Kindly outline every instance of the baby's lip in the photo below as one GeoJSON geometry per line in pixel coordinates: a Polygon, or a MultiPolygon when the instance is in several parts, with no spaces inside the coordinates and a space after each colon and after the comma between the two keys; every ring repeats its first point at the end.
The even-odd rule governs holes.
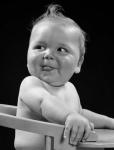
{"type": "Polygon", "coordinates": [[[42,65],[42,70],[45,71],[51,71],[57,68],[54,67],[49,65],[42,65]]]}

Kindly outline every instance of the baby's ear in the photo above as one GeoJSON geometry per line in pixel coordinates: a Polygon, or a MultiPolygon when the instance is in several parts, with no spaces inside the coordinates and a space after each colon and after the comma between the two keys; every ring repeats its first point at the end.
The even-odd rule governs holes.
{"type": "Polygon", "coordinates": [[[77,66],[75,69],[75,73],[78,74],[76,73],[80,73],[81,68],[77,66]]]}
{"type": "Polygon", "coordinates": [[[79,61],[75,69],[75,73],[80,73],[81,67],[83,63],[84,59],[84,56],[82,56],[79,60],[79,61]]]}

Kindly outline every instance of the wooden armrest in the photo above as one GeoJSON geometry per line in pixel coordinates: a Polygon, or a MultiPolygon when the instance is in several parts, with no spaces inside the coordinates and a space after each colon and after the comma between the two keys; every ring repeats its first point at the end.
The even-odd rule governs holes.
{"type": "Polygon", "coordinates": [[[10,115],[16,116],[17,107],[12,105],[10,105],[0,104],[0,113],[2,113],[10,115]]]}
{"type": "MultiPolygon", "coordinates": [[[[64,129],[64,126],[62,125],[52,123],[44,122],[36,120],[29,119],[20,117],[21,118],[17,117],[16,116],[17,107],[15,106],[0,104],[0,126],[2,126],[10,128],[22,130],[34,133],[42,134],[49,137],[53,137],[54,139],[54,146],[55,150],[59,145],[65,146],[63,147],[68,149],[70,150],[75,148],[73,146],[72,148],[69,144],[68,146],[68,139],[63,141],[63,139],[61,139],[64,129]]],[[[96,139],[96,135],[92,133],[88,141],[95,141],[96,139]]],[[[49,142],[49,139],[48,140],[49,142]]]]}
{"type": "MultiPolygon", "coordinates": [[[[62,134],[64,129],[64,126],[59,124],[52,123],[46,122],[35,120],[19,117],[16,117],[16,113],[17,107],[15,106],[0,104],[0,125],[2,126],[11,128],[16,129],[27,131],[40,134],[56,137],[58,136],[59,138],[62,134]]],[[[96,141],[96,135],[92,132],[89,138],[88,137],[88,141],[96,141]]]]}
{"type": "MultiPolygon", "coordinates": [[[[68,144],[68,139],[65,140],[61,139],[64,130],[64,126],[62,125],[51,123],[34,120],[20,117],[16,117],[16,112],[17,108],[16,106],[6,105],[0,104],[0,126],[2,126],[10,128],[22,130],[35,133],[42,134],[51,137],[55,138],[54,139],[54,147],[56,147],[57,148],[60,144],[66,147],[63,148],[66,148],[67,146],[67,149],[72,150],[70,149],[74,150],[74,147],[72,147],[69,145],[68,144]]],[[[100,148],[109,147],[114,147],[114,130],[107,130],[99,129],[95,129],[95,131],[96,133],[91,132],[91,134],[87,141],[83,143],[84,142],[80,142],[79,147],[83,148],[90,147],[94,148],[96,147],[100,148]]]]}

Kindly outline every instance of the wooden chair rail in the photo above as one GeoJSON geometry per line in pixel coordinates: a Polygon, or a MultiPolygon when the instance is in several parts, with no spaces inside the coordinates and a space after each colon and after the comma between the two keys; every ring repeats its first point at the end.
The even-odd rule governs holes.
{"type": "MultiPolygon", "coordinates": [[[[62,140],[61,138],[64,130],[64,126],[62,125],[51,123],[34,120],[25,118],[22,118],[16,117],[16,113],[17,107],[15,106],[0,104],[0,126],[8,127],[9,128],[22,130],[35,133],[42,134],[46,136],[47,138],[46,144],[47,150],[58,149],[60,148],[57,146],[61,144],[65,150],[75,150],[76,148],[69,145],[68,143],[68,139],[67,139],[63,141],[62,140]],[[54,144],[52,144],[52,143],[53,140],[54,144]],[[52,149],[52,145],[53,145],[53,147],[52,149]]],[[[99,129],[95,129],[96,134],[92,132],[90,136],[86,142],[80,142],[79,146],[77,147],[78,149],[87,148],[110,148],[114,147],[114,130],[99,129]]]]}

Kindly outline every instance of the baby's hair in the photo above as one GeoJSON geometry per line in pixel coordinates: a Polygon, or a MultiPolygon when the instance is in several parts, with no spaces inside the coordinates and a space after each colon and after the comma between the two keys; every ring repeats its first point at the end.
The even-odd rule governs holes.
{"type": "Polygon", "coordinates": [[[41,21],[45,19],[58,19],[56,18],[61,19],[65,19],[66,17],[60,12],[63,10],[62,6],[61,6],[57,4],[51,4],[49,5],[48,6],[46,12],[35,20],[33,23],[33,27],[34,26],[41,21]]]}
{"type": "Polygon", "coordinates": [[[64,16],[62,12],[63,10],[62,6],[57,4],[50,4],[49,6],[48,4],[47,10],[44,14],[37,18],[33,23],[33,28],[39,23],[46,20],[55,21],[61,22],[62,24],[67,25],[72,25],[79,29],[80,33],[80,48],[81,56],[84,56],[85,52],[85,33],[75,21],[68,17],[65,16],[65,14],[64,16]]]}

